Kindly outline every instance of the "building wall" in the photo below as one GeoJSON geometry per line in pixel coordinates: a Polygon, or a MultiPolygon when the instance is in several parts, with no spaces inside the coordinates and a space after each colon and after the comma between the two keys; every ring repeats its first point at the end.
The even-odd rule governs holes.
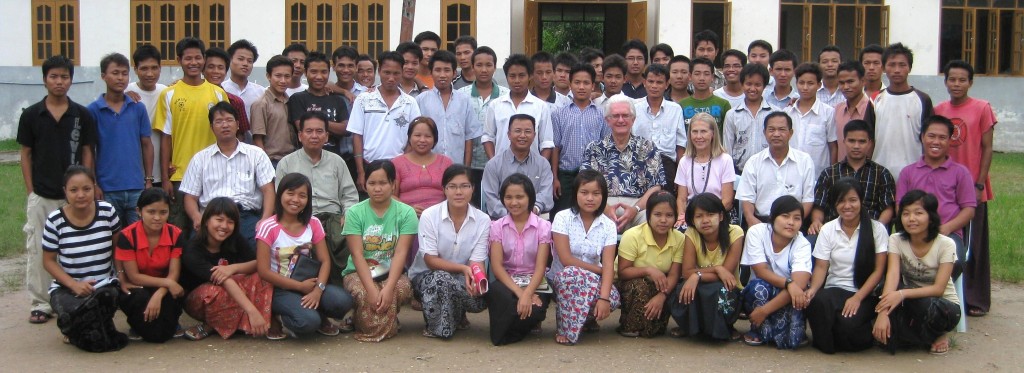
{"type": "MultiPolygon", "coordinates": [[[[285,21],[287,12],[284,0],[232,0],[230,4],[231,10],[230,15],[230,40],[246,39],[256,45],[260,56],[255,65],[264,67],[266,62],[271,57],[280,53],[285,47],[285,21]]],[[[266,71],[262,69],[254,69],[253,76],[263,76],[266,71]]]]}
{"type": "Polygon", "coordinates": [[[779,33],[779,22],[766,22],[766,20],[778,20],[780,13],[780,2],[776,0],[732,0],[731,11],[731,48],[746,52],[746,48],[751,41],[760,39],[765,40],[775,46],[779,45],[778,39],[779,33]]]}
{"type": "Polygon", "coordinates": [[[901,42],[914,52],[914,63],[911,75],[934,75],[939,74],[939,56],[940,36],[941,4],[940,0],[885,0],[890,12],[889,35],[889,43],[901,42]]]}
{"type": "Polygon", "coordinates": [[[31,66],[31,45],[32,41],[31,34],[31,2],[27,1],[0,1],[0,44],[5,47],[4,53],[0,53],[0,66],[31,66]]]}
{"type": "Polygon", "coordinates": [[[130,57],[131,43],[130,5],[129,0],[80,0],[80,43],[81,43],[79,64],[83,66],[97,66],[102,57],[113,52],[118,52],[130,57]],[[110,19],[126,20],[122,22],[104,22],[99,20],[112,20],[110,19]],[[94,20],[88,23],[84,20],[94,20]]]}
{"type": "Polygon", "coordinates": [[[652,18],[653,23],[656,23],[656,32],[654,35],[653,43],[666,43],[672,46],[674,51],[678,54],[690,55],[692,50],[690,26],[690,22],[678,22],[682,19],[690,20],[692,12],[692,1],[688,0],[660,0],[653,4],[649,5],[649,10],[653,9],[656,13],[652,18]]]}

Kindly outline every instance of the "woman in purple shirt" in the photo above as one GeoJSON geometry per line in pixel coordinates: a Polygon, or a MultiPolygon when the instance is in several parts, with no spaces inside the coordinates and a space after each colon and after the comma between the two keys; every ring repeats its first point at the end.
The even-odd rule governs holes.
{"type": "Polygon", "coordinates": [[[491,285],[486,297],[490,311],[490,334],[492,343],[496,346],[518,342],[530,333],[539,334],[541,322],[545,319],[547,308],[551,298],[551,289],[544,276],[551,244],[551,224],[531,212],[537,196],[534,187],[528,176],[516,173],[505,179],[499,189],[499,194],[508,214],[492,223],[489,234],[491,270],[497,281],[491,285]]]}

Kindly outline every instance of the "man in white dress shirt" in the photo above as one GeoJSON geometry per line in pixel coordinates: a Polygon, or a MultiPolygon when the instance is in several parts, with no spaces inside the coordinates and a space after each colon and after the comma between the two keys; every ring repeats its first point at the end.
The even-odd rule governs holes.
{"type": "Polygon", "coordinates": [[[784,112],[773,112],[765,118],[764,131],[769,147],[753,155],[747,160],[737,193],[737,197],[743,204],[744,221],[750,226],[766,222],[773,202],[781,196],[790,195],[798,199],[803,205],[803,216],[809,216],[814,199],[814,185],[815,179],[813,162],[808,154],[790,147],[789,142],[793,134],[792,119],[784,112]]]}

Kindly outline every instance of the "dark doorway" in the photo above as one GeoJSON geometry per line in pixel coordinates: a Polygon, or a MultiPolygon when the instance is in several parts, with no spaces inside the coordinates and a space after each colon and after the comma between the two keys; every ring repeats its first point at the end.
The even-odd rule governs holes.
{"type": "Polygon", "coordinates": [[[539,38],[539,49],[554,54],[562,52],[578,53],[582,49],[587,47],[600,49],[606,53],[617,53],[628,37],[626,27],[606,27],[606,25],[627,25],[627,4],[584,4],[562,3],[540,3],[539,10],[538,34],[539,38]]]}

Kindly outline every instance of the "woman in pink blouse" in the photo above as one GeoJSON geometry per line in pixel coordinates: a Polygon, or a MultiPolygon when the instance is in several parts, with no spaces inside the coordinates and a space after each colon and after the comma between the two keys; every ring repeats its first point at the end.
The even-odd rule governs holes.
{"type": "Polygon", "coordinates": [[[396,180],[395,197],[400,201],[413,207],[418,218],[424,209],[439,203],[445,199],[444,191],[441,185],[442,176],[446,168],[453,164],[452,160],[443,154],[439,154],[432,152],[438,140],[438,130],[435,122],[430,118],[421,116],[416,118],[410,123],[408,131],[408,142],[405,153],[391,160],[396,169],[396,180]]]}

